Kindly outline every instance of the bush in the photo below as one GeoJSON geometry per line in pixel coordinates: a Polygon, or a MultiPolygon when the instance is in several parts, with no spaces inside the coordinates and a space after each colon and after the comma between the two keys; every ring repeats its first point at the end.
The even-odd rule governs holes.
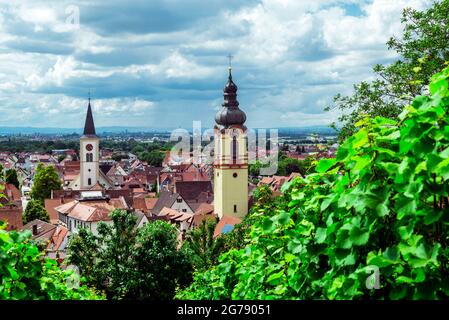
{"type": "Polygon", "coordinates": [[[243,249],[230,251],[221,256],[219,265],[202,274],[196,274],[194,283],[187,289],[178,293],[178,298],[197,299],[428,299],[443,299],[449,296],[448,258],[449,210],[449,67],[433,77],[429,88],[431,96],[419,96],[402,112],[398,121],[379,117],[372,119],[366,117],[357,123],[360,130],[341,145],[335,159],[324,159],[319,162],[314,173],[285,185],[283,190],[290,199],[287,210],[281,204],[272,209],[273,213],[261,216],[252,227],[248,243],[243,249]],[[379,290],[371,283],[379,270],[379,290]]]}
{"type": "Polygon", "coordinates": [[[23,232],[12,231],[8,232],[4,230],[5,225],[0,221],[0,300],[58,300],[69,299],[73,300],[96,299],[102,299],[102,296],[84,285],[77,286],[69,284],[74,276],[73,271],[64,271],[59,268],[55,260],[44,258],[37,247],[31,240],[31,234],[29,231],[23,232]]]}

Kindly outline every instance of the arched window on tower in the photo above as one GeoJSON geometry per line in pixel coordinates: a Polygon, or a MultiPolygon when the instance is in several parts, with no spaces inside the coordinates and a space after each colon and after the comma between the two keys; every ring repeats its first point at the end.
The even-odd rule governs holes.
{"type": "Polygon", "coordinates": [[[88,185],[90,186],[92,183],[91,178],[88,178],[88,185]]]}
{"type": "Polygon", "coordinates": [[[232,145],[232,154],[233,164],[235,164],[237,163],[238,151],[238,146],[237,137],[235,136],[233,136],[232,145]]]}
{"type": "Polygon", "coordinates": [[[86,156],[86,162],[93,162],[93,154],[91,153],[87,153],[86,156]]]}

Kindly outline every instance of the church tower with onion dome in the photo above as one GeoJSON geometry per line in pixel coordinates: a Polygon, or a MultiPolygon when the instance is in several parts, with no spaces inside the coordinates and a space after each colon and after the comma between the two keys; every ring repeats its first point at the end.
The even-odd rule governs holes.
{"type": "Polygon", "coordinates": [[[215,117],[214,138],[214,209],[220,219],[224,216],[230,216],[238,218],[243,218],[248,212],[248,163],[247,140],[247,129],[244,124],[246,120],[246,115],[239,107],[239,103],[237,100],[237,87],[232,78],[232,68],[229,67],[228,81],[224,88],[224,101],[221,108],[217,113],[215,117]]]}
{"type": "Polygon", "coordinates": [[[100,171],[99,168],[99,144],[100,140],[96,133],[92,112],[90,97],[89,100],[85,122],[84,131],[80,139],[80,171],[79,182],[80,184],[79,189],[84,190],[88,190],[95,186],[99,180],[100,171]]]}

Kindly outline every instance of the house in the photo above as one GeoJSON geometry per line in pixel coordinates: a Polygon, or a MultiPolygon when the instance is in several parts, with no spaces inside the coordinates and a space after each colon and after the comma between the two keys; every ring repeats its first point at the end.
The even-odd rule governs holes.
{"type": "Polygon", "coordinates": [[[152,197],[148,194],[140,194],[133,197],[133,203],[132,207],[136,210],[137,210],[147,215],[147,216],[151,216],[151,212],[153,209],[158,200],[158,198],[154,197],[152,197]]]}
{"type": "Polygon", "coordinates": [[[149,221],[147,216],[143,213],[138,212],[134,212],[134,214],[136,217],[137,218],[136,223],[136,228],[140,228],[145,226],[149,221]]]}
{"type": "Polygon", "coordinates": [[[49,199],[45,199],[44,201],[44,205],[46,210],[49,215],[50,219],[50,223],[54,224],[58,224],[59,220],[59,213],[54,209],[57,207],[69,202],[71,202],[75,199],[71,198],[68,198],[62,197],[61,198],[49,199]]]}
{"type": "Polygon", "coordinates": [[[67,228],[61,225],[56,225],[42,221],[38,219],[36,219],[23,226],[22,230],[30,230],[32,234],[32,239],[39,242],[43,243],[45,247],[46,256],[50,258],[57,259],[64,259],[66,255],[65,249],[66,249],[68,242],[68,237],[69,233],[67,228]]]}
{"type": "Polygon", "coordinates": [[[193,224],[193,227],[197,227],[200,226],[203,221],[216,221],[218,216],[214,213],[214,209],[213,205],[206,203],[201,203],[198,207],[195,212],[193,224]]]}
{"type": "Polygon", "coordinates": [[[21,229],[23,225],[22,220],[22,206],[21,195],[18,189],[12,184],[2,183],[1,185],[2,187],[0,191],[0,204],[2,205],[0,208],[0,220],[5,221],[7,224],[6,230],[16,230],[21,229]]]}
{"type": "Polygon", "coordinates": [[[159,198],[151,211],[152,215],[156,217],[160,214],[161,210],[165,207],[175,210],[179,212],[190,213],[194,212],[182,196],[177,193],[163,190],[160,194],[159,198]]]}
{"type": "Polygon", "coordinates": [[[301,173],[292,172],[288,177],[282,176],[277,176],[263,177],[259,182],[257,186],[266,185],[272,190],[275,195],[277,195],[281,194],[281,189],[283,185],[287,182],[291,182],[295,177],[301,177],[301,173]]]}
{"type": "Polygon", "coordinates": [[[116,209],[129,209],[124,197],[114,198],[112,199],[104,195],[103,191],[83,191],[79,199],[54,207],[59,216],[59,223],[68,228],[69,232],[77,233],[82,228],[86,228],[96,234],[98,225],[99,222],[112,223],[110,216],[110,212],[116,209]]]}
{"type": "Polygon", "coordinates": [[[183,233],[184,232],[185,232],[193,227],[194,218],[194,214],[190,213],[182,212],[166,207],[163,207],[158,216],[158,219],[160,219],[168,221],[173,224],[177,226],[178,230],[183,233]]]}

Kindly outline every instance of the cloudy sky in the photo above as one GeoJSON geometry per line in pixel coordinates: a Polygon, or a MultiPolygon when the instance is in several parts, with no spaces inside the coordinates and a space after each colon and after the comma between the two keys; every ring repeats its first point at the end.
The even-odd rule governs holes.
{"type": "Polygon", "coordinates": [[[335,94],[351,92],[353,83],[372,77],[371,68],[375,63],[387,63],[396,57],[386,49],[385,43],[391,35],[400,35],[400,18],[403,7],[426,8],[431,0],[374,0],[370,1],[334,0],[206,0],[120,1],[116,0],[60,1],[20,1],[0,0],[0,126],[21,126],[78,128],[83,126],[89,89],[93,99],[94,115],[97,126],[192,127],[192,120],[202,120],[204,128],[212,126],[214,115],[222,101],[222,89],[227,77],[228,53],[233,55],[233,76],[238,88],[240,106],[247,114],[247,125],[251,127],[272,127],[326,125],[336,119],[337,113],[322,111],[335,94]]]}

